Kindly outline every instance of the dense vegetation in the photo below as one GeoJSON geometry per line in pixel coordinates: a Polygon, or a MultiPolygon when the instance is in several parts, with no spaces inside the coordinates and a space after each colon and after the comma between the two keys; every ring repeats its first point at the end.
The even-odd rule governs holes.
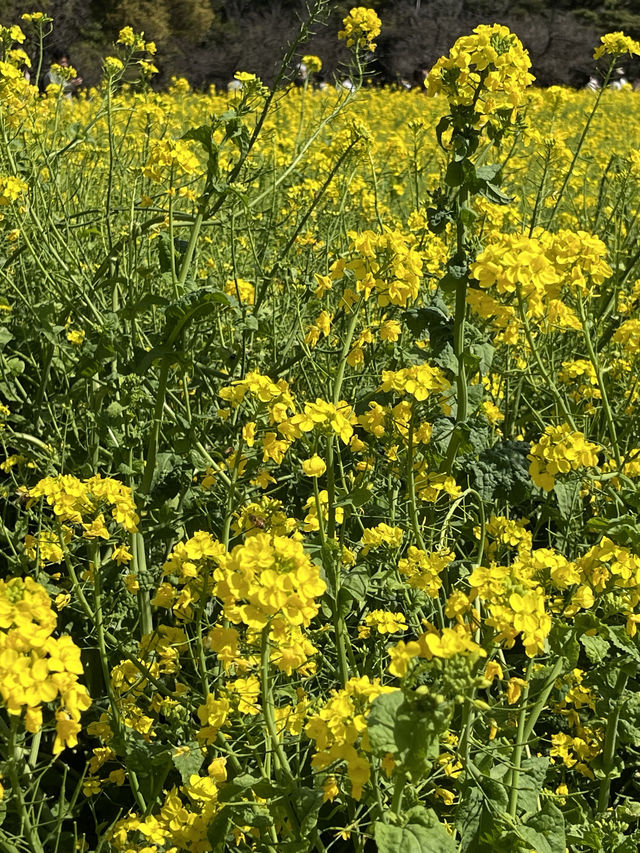
{"type": "MultiPolygon", "coordinates": [[[[51,22],[38,13],[0,31],[0,544],[0,850],[4,853],[183,853],[347,851],[634,853],[640,845],[637,768],[640,739],[640,422],[636,411],[640,397],[640,93],[533,88],[527,53],[506,26],[482,26],[453,45],[430,71],[425,91],[362,88],[367,59],[381,33],[375,11],[356,7],[339,26],[353,88],[286,87],[286,72],[327,4],[320,0],[285,58],[273,89],[243,70],[235,93],[194,92],[183,78],[161,93],[151,90],[157,46],[125,26],[103,62],[99,86],[75,99],[65,95],[65,67],[43,97],[20,71],[51,22]]],[[[640,43],[618,32],[603,36],[592,57],[606,83],[616,66],[640,54],[640,43]]]]}

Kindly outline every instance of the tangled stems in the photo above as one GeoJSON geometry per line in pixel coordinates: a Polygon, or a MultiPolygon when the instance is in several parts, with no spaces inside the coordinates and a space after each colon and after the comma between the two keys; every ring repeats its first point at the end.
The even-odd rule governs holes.
{"type": "Polygon", "coordinates": [[[15,797],[22,830],[31,850],[35,853],[43,853],[44,849],[37,832],[32,823],[24,797],[17,769],[19,750],[16,741],[16,737],[19,718],[12,715],[8,740],[9,759],[6,766],[10,781],[12,792],[15,797]]]}
{"type": "Polygon", "coordinates": [[[577,429],[576,425],[571,412],[567,406],[551,376],[544,365],[537,347],[533,339],[531,328],[527,315],[526,308],[523,296],[521,286],[517,283],[516,290],[519,318],[522,324],[529,349],[533,355],[541,375],[547,388],[551,391],[557,405],[567,423],[571,426],[573,430],[577,429]]]}
{"type": "Polygon", "coordinates": [[[604,92],[607,87],[614,68],[619,60],[619,55],[614,55],[607,71],[601,87],[598,92],[595,102],[584,126],[571,162],[560,189],[553,208],[546,224],[546,228],[550,229],[574,169],[576,163],[581,151],[593,119],[597,111],[604,92]]]}

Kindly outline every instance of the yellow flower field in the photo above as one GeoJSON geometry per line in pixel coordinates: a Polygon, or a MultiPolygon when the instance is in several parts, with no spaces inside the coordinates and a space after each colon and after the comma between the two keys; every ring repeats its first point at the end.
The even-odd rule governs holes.
{"type": "MultiPolygon", "coordinates": [[[[593,46],[602,90],[537,89],[519,38],[501,25],[479,26],[433,66],[422,92],[372,87],[366,71],[381,25],[373,9],[353,8],[337,34],[352,50],[348,88],[291,87],[286,75],[325,3],[316,2],[271,91],[254,74],[238,72],[234,92],[194,92],[181,78],[166,92],[152,91],[155,45],[127,27],[104,62],[102,86],[73,98],[55,84],[43,95],[23,77],[26,39],[42,45],[52,24],[44,13],[0,31],[0,392],[2,578],[0,582],[0,851],[170,853],[217,851],[432,851],[436,853],[636,851],[640,844],[637,767],[640,738],[640,419],[640,93],[605,86],[622,56],[640,54],[640,45],[620,32],[593,46]]],[[[312,73],[323,58],[303,56],[312,73]]]]}

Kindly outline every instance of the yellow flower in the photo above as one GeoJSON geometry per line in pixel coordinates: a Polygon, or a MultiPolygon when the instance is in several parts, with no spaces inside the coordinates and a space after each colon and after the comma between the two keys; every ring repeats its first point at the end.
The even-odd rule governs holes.
{"type": "Polygon", "coordinates": [[[304,55],[301,60],[303,64],[308,68],[309,73],[317,73],[321,71],[322,67],[322,61],[318,56],[314,55],[304,55]]]}
{"type": "Polygon", "coordinates": [[[67,340],[73,345],[78,347],[82,345],[84,341],[85,337],[85,330],[73,330],[67,333],[67,340]]]}
{"type": "Polygon", "coordinates": [[[634,55],[640,55],[640,43],[627,36],[622,31],[612,32],[601,37],[601,45],[594,50],[593,58],[596,60],[600,59],[603,55],[619,56],[623,54],[634,55]]]}
{"type": "Polygon", "coordinates": [[[516,677],[509,678],[507,685],[507,701],[509,705],[515,704],[520,698],[522,694],[523,688],[527,686],[528,682],[523,679],[516,677]]]}
{"type": "Polygon", "coordinates": [[[309,477],[321,477],[326,471],[326,464],[323,459],[316,454],[312,457],[302,462],[302,468],[305,475],[309,477]]]}
{"type": "Polygon", "coordinates": [[[374,41],[381,32],[381,23],[380,19],[374,10],[364,7],[353,7],[343,21],[343,29],[338,34],[338,38],[346,41],[348,47],[354,46],[360,49],[375,50],[374,41]]]}
{"type": "Polygon", "coordinates": [[[332,802],[340,793],[335,776],[328,776],[323,785],[323,803],[328,801],[332,802]]]}

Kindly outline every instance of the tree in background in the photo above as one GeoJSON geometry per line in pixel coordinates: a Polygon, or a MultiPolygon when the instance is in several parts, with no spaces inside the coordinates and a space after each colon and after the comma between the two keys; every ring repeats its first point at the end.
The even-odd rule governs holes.
{"type": "MultiPolygon", "coordinates": [[[[304,13],[305,0],[92,0],[34,0],[32,11],[40,8],[54,18],[56,27],[49,46],[66,48],[88,85],[98,82],[102,58],[122,26],[128,24],[157,42],[159,74],[156,84],[167,85],[173,75],[185,76],[196,86],[225,85],[237,70],[250,70],[269,83],[285,42],[297,28],[298,17],[304,13]]],[[[591,52],[600,33],[622,29],[634,38],[640,38],[640,4],[635,0],[367,0],[382,18],[383,28],[375,60],[381,81],[390,82],[412,77],[418,67],[430,67],[457,37],[481,23],[504,23],[517,32],[532,56],[534,72],[541,86],[559,83],[581,87],[592,67],[591,52]]],[[[338,71],[346,50],[336,42],[335,36],[344,13],[360,1],[340,2],[324,28],[319,28],[304,50],[321,55],[327,75],[338,71]]],[[[0,22],[14,23],[27,8],[23,0],[0,0],[0,22]]],[[[630,77],[640,76],[640,69],[628,67],[630,77]]]]}

